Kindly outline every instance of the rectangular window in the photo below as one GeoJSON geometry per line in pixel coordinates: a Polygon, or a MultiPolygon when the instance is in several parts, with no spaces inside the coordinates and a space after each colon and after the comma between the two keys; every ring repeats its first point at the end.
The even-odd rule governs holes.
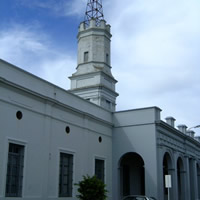
{"type": "Polygon", "coordinates": [[[60,165],[59,182],[59,197],[72,197],[72,193],[73,171],[73,155],[65,153],[60,153],[60,165]]]}
{"type": "Polygon", "coordinates": [[[106,54],[106,63],[109,64],[109,54],[106,54]]]}
{"type": "Polygon", "coordinates": [[[107,100],[106,101],[106,108],[109,109],[111,108],[111,102],[107,100]]]}
{"type": "Polygon", "coordinates": [[[95,160],[95,173],[96,177],[104,182],[104,175],[105,177],[104,168],[104,160],[96,159],[95,160]]]}
{"type": "Polygon", "coordinates": [[[88,52],[84,52],[84,62],[88,62],[88,57],[89,53],[88,52]]]}
{"type": "Polygon", "coordinates": [[[9,146],[8,159],[7,168],[6,187],[6,197],[22,197],[22,189],[23,177],[24,159],[24,146],[16,144],[10,143],[9,146]]]}

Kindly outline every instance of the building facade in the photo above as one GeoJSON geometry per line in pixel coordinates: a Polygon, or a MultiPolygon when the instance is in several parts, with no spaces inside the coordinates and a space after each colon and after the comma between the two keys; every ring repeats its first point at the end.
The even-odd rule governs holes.
{"type": "Polygon", "coordinates": [[[168,200],[168,190],[165,186],[165,175],[171,175],[171,187],[169,190],[170,199],[177,200],[195,200],[200,198],[200,148],[199,138],[195,138],[193,130],[188,132],[185,125],[180,125],[177,130],[174,125],[175,118],[170,117],[166,118],[166,122],[162,121],[160,117],[161,110],[157,107],[150,108],[145,108],[126,111],[116,112],[114,115],[113,151],[113,191],[118,191],[113,194],[113,199],[119,199],[130,194],[144,194],[148,196],[152,196],[162,200],[168,200]]]}
{"type": "Polygon", "coordinates": [[[97,26],[92,19],[87,27],[82,23],[79,28],[78,39],[78,59],[77,70],[71,77],[71,89],[67,91],[54,85],[0,59],[0,185],[0,199],[18,199],[27,200],[32,199],[41,200],[76,199],[77,189],[74,184],[79,182],[83,175],[95,175],[106,184],[109,200],[120,200],[125,196],[132,194],[138,194],[152,196],[160,200],[168,200],[168,191],[165,187],[165,175],[171,175],[170,200],[193,200],[200,199],[200,142],[194,136],[194,132],[188,130],[184,124],[175,129],[175,119],[171,117],[167,118],[165,123],[160,117],[161,109],[157,107],[142,108],[115,112],[117,92],[115,90],[116,81],[111,72],[110,53],[110,26],[103,20],[97,26]]]}
{"type": "Polygon", "coordinates": [[[28,73],[1,60],[0,63],[0,72],[1,76],[0,81],[0,124],[1,128],[0,135],[0,199],[12,197],[21,197],[21,199],[54,199],[63,198],[75,199],[76,193],[76,188],[74,184],[81,180],[83,175],[89,174],[90,175],[96,174],[103,177],[109,191],[112,191],[112,113],[74,95],[62,89],[28,73]]]}

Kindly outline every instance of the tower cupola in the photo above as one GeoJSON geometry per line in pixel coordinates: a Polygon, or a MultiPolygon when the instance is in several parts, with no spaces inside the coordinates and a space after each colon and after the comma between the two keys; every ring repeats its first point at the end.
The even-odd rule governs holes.
{"type": "Polygon", "coordinates": [[[110,45],[110,40],[112,36],[110,32],[110,27],[103,18],[102,5],[100,1],[95,1],[89,0],[87,5],[85,21],[80,24],[79,29],[78,36],[77,34],[78,44],[77,71],[70,77],[71,83],[71,92],[98,105],[103,107],[111,111],[115,111],[116,99],[118,95],[115,91],[115,85],[117,81],[113,77],[111,72],[110,45]]]}

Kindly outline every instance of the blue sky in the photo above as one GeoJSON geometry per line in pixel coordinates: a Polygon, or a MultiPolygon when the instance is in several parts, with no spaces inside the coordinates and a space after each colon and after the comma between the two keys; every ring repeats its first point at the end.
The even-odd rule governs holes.
{"type": "Polygon", "coordinates": [[[54,40],[51,41],[57,46],[64,47],[62,48],[76,49],[75,44],[75,40],[77,32],[77,28],[81,20],[81,16],[76,16],[72,14],[68,17],[66,11],[61,9],[63,5],[69,3],[69,0],[32,0],[34,1],[28,0],[1,0],[0,5],[0,19],[1,17],[0,24],[3,29],[10,28],[15,25],[20,25],[24,27],[28,26],[32,31],[36,30],[45,33],[54,40]],[[56,6],[59,8],[56,11],[56,6]]]}
{"type": "MultiPolygon", "coordinates": [[[[162,110],[162,119],[168,116],[172,116],[177,119],[176,124],[185,124],[189,127],[200,124],[200,31],[200,0],[148,0],[103,0],[104,15],[107,22],[111,25],[112,36],[112,72],[114,76],[118,81],[116,90],[120,95],[117,100],[117,110],[130,109],[151,106],[159,106],[162,110]]],[[[86,7],[87,0],[0,0],[0,58],[53,83],[66,89],[70,89],[70,83],[67,77],[74,73],[76,66],[77,44],[76,37],[79,23],[84,20],[84,14],[86,7]]],[[[200,129],[195,130],[200,136],[200,129]]]]}

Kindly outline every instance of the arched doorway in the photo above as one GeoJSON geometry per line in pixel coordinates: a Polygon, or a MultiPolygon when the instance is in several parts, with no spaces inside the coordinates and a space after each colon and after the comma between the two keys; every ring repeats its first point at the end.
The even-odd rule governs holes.
{"type": "Polygon", "coordinates": [[[171,175],[170,170],[171,168],[172,170],[172,162],[170,154],[166,152],[164,155],[163,162],[163,185],[164,191],[163,189],[164,193],[164,200],[167,200],[168,198],[168,191],[166,187],[165,189],[165,175],[171,175]]]}
{"type": "Polygon", "coordinates": [[[177,161],[177,190],[178,190],[177,194],[178,196],[178,200],[184,200],[185,197],[184,192],[184,171],[183,160],[179,157],[177,161]]]}
{"type": "Polygon", "coordinates": [[[121,196],[133,195],[135,194],[140,195],[144,195],[145,193],[145,177],[144,166],[144,162],[142,158],[139,154],[130,152],[132,153],[130,153],[124,154],[120,160],[120,190],[121,196]]]}

